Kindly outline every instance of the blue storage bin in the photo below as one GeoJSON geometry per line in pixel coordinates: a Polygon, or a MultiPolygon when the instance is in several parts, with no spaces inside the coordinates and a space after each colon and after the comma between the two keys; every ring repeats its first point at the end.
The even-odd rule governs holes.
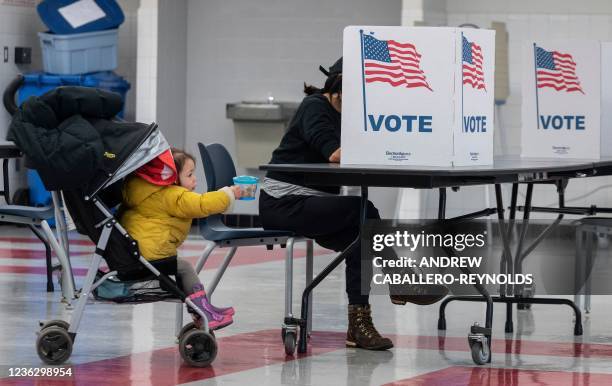
{"type": "MultiPolygon", "coordinates": [[[[99,88],[115,92],[120,94],[125,103],[126,95],[131,86],[124,78],[110,71],[83,75],[56,75],[39,72],[24,74],[24,81],[17,94],[17,102],[20,105],[31,96],[39,96],[59,86],[79,86],[99,88]]],[[[117,115],[122,119],[124,115],[124,109],[117,115]]]]}
{"type": "Polygon", "coordinates": [[[117,68],[117,57],[118,29],[102,31],[63,35],[41,32],[39,34],[43,63],[43,68],[47,73],[68,75],[73,74],[83,74],[104,71],[111,71],[117,68]]]}
{"type": "MultiPolygon", "coordinates": [[[[48,27],[50,31],[56,34],[68,34],[98,31],[117,28],[124,22],[125,18],[124,14],[119,5],[115,0],[88,0],[84,1],[66,0],[44,0],[37,6],[37,10],[40,17],[44,24],[48,27]],[[99,7],[104,15],[101,17],[95,16],[95,20],[90,21],[85,23],[81,22],[73,26],[61,13],[82,5],[90,7],[93,5],[99,7]]],[[[78,12],[82,15],[84,13],[78,12]]]]}
{"type": "MultiPolygon", "coordinates": [[[[92,87],[99,88],[115,92],[120,94],[125,102],[126,96],[131,86],[125,79],[111,72],[104,72],[85,75],[54,75],[39,72],[24,74],[24,81],[17,94],[17,101],[19,105],[32,96],[39,96],[57,87],[66,85],[92,87]]],[[[50,193],[46,190],[38,174],[35,170],[28,170],[27,175],[29,190],[30,204],[36,206],[42,206],[47,205],[52,201],[50,193]]],[[[124,113],[124,109],[117,115],[123,119],[124,113]]]]}

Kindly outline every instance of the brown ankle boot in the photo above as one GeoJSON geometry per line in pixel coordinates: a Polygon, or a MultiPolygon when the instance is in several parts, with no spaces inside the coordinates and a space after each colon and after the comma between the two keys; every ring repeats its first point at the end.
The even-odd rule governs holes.
{"type": "Polygon", "coordinates": [[[354,347],[372,350],[384,350],[392,348],[393,344],[391,340],[380,335],[374,326],[372,321],[370,305],[348,305],[348,328],[346,342],[346,347],[354,347]]]}
{"type": "Polygon", "coordinates": [[[410,284],[402,287],[402,294],[390,294],[391,303],[398,305],[405,305],[407,302],[419,305],[431,305],[443,299],[448,293],[448,288],[442,285],[420,285],[410,284]]]}

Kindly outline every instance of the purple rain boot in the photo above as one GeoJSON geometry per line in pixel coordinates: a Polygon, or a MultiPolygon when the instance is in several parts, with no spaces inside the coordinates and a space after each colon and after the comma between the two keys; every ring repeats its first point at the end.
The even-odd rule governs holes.
{"type": "MultiPolygon", "coordinates": [[[[215,312],[211,307],[206,296],[204,291],[199,291],[189,295],[188,298],[203,311],[207,317],[208,321],[208,326],[210,330],[217,330],[227,326],[233,323],[233,319],[231,315],[226,315],[215,312]]],[[[200,329],[202,321],[198,314],[195,312],[192,316],[194,320],[195,325],[200,329]]]]}
{"type": "MultiPolygon", "coordinates": [[[[209,302],[211,309],[220,314],[233,316],[235,313],[235,311],[233,307],[217,307],[213,305],[209,302]]],[[[202,284],[198,284],[193,286],[193,291],[195,293],[200,291],[204,291],[204,288],[202,284]]]]}

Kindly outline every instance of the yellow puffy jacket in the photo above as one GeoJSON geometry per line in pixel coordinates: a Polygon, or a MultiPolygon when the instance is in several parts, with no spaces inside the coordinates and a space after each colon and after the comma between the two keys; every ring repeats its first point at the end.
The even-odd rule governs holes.
{"type": "Polygon", "coordinates": [[[226,211],[233,202],[233,193],[227,187],[223,190],[201,194],[196,193],[177,185],[163,186],[154,185],[137,176],[131,176],[125,183],[123,189],[123,201],[120,222],[123,226],[138,243],[141,255],[148,260],[154,260],[177,255],[177,249],[185,240],[190,230],[192,219],[205,217],[226,211]]]}

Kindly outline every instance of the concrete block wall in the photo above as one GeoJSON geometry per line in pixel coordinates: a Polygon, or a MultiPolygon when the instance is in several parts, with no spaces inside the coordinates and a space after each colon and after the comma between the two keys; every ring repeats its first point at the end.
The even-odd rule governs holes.
{"type": "MultiPolygon", "coordinates": [[[[511,2],[500,0],[445,0],[445,12],[441,12],[439,4],[432,11],[433,3],[424,7],[422,20],[427,20],[428,9],[430,14],[429,25],[439,25],[458,26],[465,23],[475,24],[482,28],[488,28],[493,20],[506,23],[509,39],[510,95],[505,105],[496,109],[496,127],[495,144],[496,154],[515,155],[520,154],[521,102],[521,65],[523,45],[527,39],[593,39],[605,41],[612,41],[612,2],[601,0],[592,0],[580,2],[568,0],[544,0],[534,1],[520,0],[511,2]],[[439,23],[445,19],[447,23],[439,23]]],[[[585,205],[612,206],[612,178],[601,177],[570,182],[566,196],[567,205],[585,205]]],[[[417,192],[404,191],[401,196],[400,216],[405,218],[422,217],[436,217],[438,192],[417,192]]],[[[493,189],[486,191],[482,187],[461,188],[460,193],[449,193],[448,214],[452,215],[480,209],[483,202],[494,203],[493,189]]],[[[534,188],[534,205],[556,205],[557,197],[554,187],[544,185],[534,188]]],[[[405,0],[404,5],[404,25],[410,25],[409,7],[415,7],[415,0],[405,0]]],[[[509,200],[509,187],[505,187],[505,195],[509,200]]],[[[551,216],[539,214],[534,217],[547,218],[551,216]]]]}
{"type": "MultiPolygon", "coordinates": [[[[399,25],[401,21],[401,0],[378,2],[366,0],[309,1],[293,0],[280,1],[268,0],[253,2],[233,0],[190,0],[188,4],[187,37],[187,82],[186,149],[196,153],[196,142],[219,142],[227,146],[231,153],[235,152],[233,122],[225,117],[225,103],[246,100],[264,100],[271,94],[276,100],[299,101],[303,98],[303,82],[320,86],[324,83],[324,76],[318,70],[319,65],[330,66],[342,53],[342,38],[343,28],[348,25],[399,25]]],[[[374,191],[372,197],[384,212],[392,214],[395,210],[395,191],[390,195],[384,191],[378,200],[374,191]]],[[[255,213],[258,205],[250,204],[236,209],[242,213],[255,213]]],[[[200,186],[204,185],[203,170],[199,165],[197,171],[200,186]]],[[[257,171],[248,170],[248,174],[257,174],[257,171]]]]}

